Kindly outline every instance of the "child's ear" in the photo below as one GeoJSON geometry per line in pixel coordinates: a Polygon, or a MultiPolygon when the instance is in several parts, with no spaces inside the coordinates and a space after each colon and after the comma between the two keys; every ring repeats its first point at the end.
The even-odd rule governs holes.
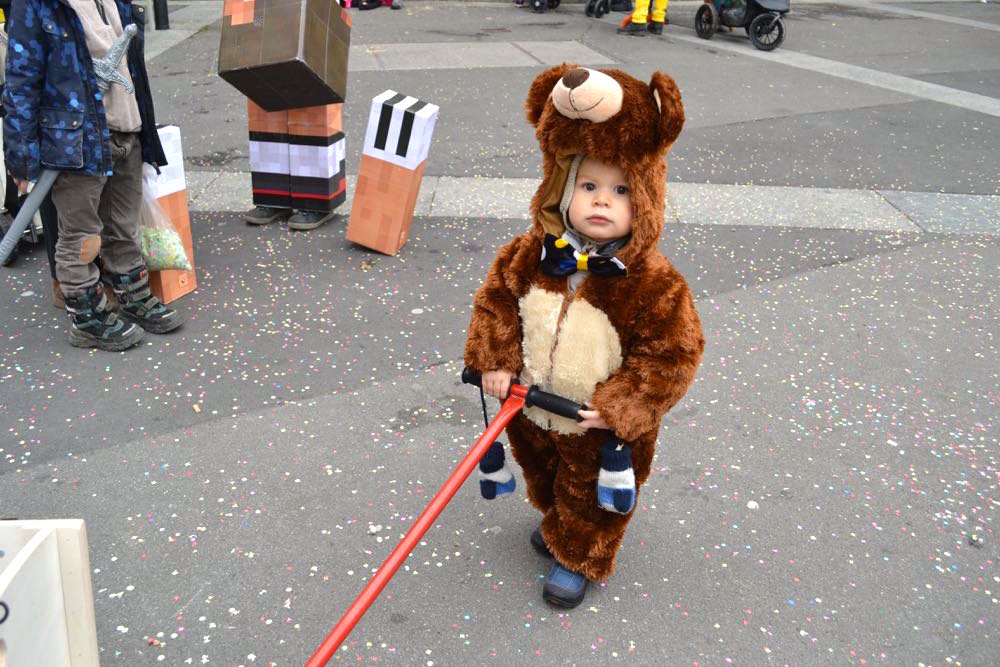
{"type": "Polygon", "coordinates": [[[548,69],[537,76],[532,83],[525,104],[526,117],[532,126],[536,126],[552,91],[559,79],[568,71],[578,66],[564,63],[548,69]]]}
{"type": "Polygon", "coordinates": [[[660,118],[658,127],[660,147],[667,150],[672,146],[680,132],[685,120],[684,110],[680,93],[673,78],[657,70],[653,75],[650,83],[650,87],[660,113],[660,118]]]}

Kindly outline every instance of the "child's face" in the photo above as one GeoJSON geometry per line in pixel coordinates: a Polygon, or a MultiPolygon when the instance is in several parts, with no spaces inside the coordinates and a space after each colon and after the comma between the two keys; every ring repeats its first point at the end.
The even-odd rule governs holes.
{"type": "Polygon", "coordinates": [[[625,175],[621,168],[585,158],[578,169],[576,183],[568,211],[569,220],[576,231],[596,241],[609,241],[625,237],[631,232],[633,215],[630,194],[625,175]]]}

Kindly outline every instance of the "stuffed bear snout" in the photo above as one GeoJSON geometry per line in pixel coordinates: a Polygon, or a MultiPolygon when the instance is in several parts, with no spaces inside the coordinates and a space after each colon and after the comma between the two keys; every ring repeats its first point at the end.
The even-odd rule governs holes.
{"type": "Polygon", "coordinates": [[[621,110],[623,97],[622,86],[614,79],[601,71],[584,68],[575,68],[565,73],[552,89],[551,98],[557,111],[564,116],[574,119],[583,119],[598,123],[608,120],[621,110]]]}

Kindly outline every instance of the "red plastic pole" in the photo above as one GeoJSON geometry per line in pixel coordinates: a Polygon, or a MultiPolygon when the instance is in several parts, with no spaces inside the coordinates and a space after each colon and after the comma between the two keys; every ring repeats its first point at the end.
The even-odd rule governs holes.
{"type": "Polygon", "coordinates": [[[500,411],[484,433],[473,446],[396,547],[354,601],[307,663],[305,667],[321,667],[328,662],[386,585],[470,474],[508,423],[523,406],[528,387],[514,384],[500,411]]]}

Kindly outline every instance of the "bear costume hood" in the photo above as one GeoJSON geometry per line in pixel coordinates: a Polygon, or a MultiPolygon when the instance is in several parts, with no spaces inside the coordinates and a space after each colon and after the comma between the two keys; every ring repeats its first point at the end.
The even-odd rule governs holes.
{"type": "Polygon", "coordinates": [[[637,268],[648,253],[656,249],[664,224],[666,165],[664,157],[676,139],[684,123],[684,112],[680,94],[672,77],[656,71],[648,85],[617,69],[597,70],[564,64],[546,70],[534,79],[525,104],[527,119],[534,126],[543,156],[543,179],[531,203],[534,229],[539,233],[561,236],[565,230],[563,212],[568,202],[564,200],[575,171],[574,159],[584,156],[619,167],[625,172],[633,209],[633,226],[631,238],[616,254],[630,270],[637,268]]]}

